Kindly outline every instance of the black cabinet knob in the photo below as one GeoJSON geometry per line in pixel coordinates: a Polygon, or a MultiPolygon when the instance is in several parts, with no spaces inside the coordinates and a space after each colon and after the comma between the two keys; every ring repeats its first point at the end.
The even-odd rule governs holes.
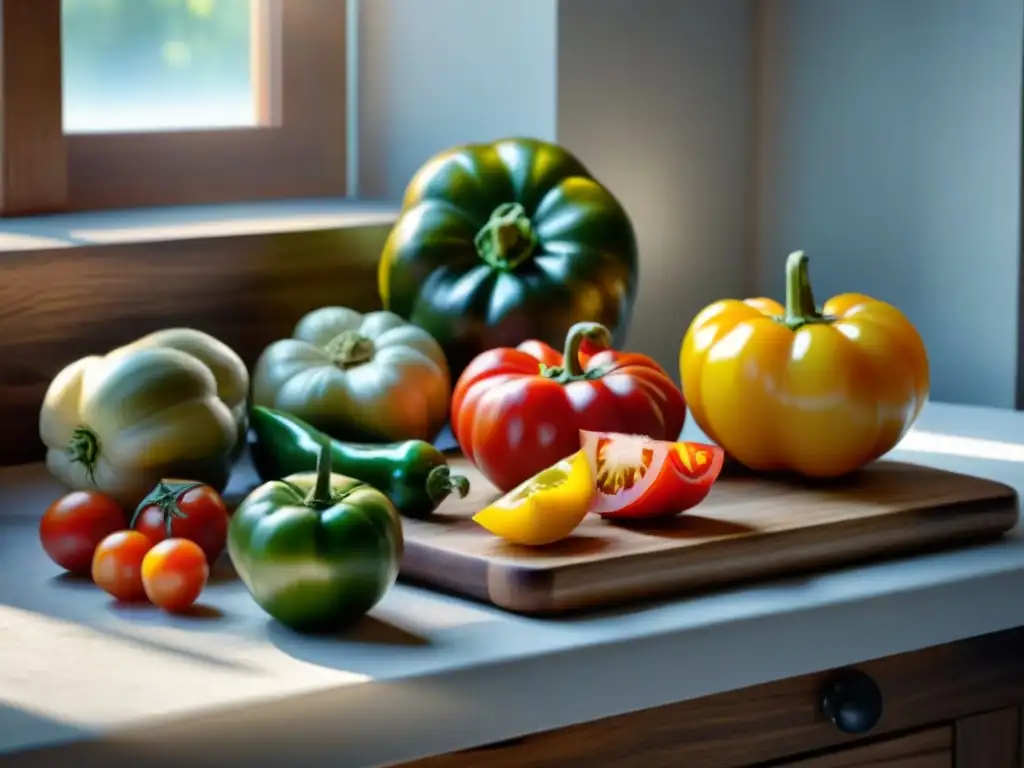
{"type": "Polygon", "coordinates": [[[850,734],[863,734],[871,730],[881,718],[883,704],[881,691],[875,681],[867,674],[858,670],[848,670],[838,674],[827,683],[823,691],[822,706],[824,713],[840,731],[850,734]]]}

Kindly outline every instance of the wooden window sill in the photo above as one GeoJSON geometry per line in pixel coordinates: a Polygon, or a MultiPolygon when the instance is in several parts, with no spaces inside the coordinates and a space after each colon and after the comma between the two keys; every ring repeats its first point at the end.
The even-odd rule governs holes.
{"type": "Polygon", "coordinates": [[[398,209],[394,205],[355,201],[343,198],[311,198],[228,204],[159,207],[70,213],[28,217],[0,219],[0,255],[23,251],[117,244],[135,244],[212,238],[295,233],[388,225],[394,221],[398,209]]]}
{"type": "Polygon", "coordinates": [[[301,315],[320,306],[343,305],[365,312],[379,307],[376,274],[377,257],[398,210],[394,206],[341,199],[313,199],[62,214],[0,221],[0,414],[7,439],[0,443],[0,466],[37,460],[43,455],[37,434],[38,410],[48,383],[60,369],[80,356],[107,351],[159,328],[182,326],[197,327],[223,340],[251,364],[269,341],[288,336],[301,315]]]}

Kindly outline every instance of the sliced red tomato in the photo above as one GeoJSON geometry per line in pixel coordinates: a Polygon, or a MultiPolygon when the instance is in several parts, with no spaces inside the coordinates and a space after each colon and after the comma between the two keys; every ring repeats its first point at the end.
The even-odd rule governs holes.
{"type": "Polygon", "coordinates": [[[717,446],[685,441],[666,441],[654,440],[645,436],[580,430],[581,444],[596,479],[598,493],[594,497],[590,511],[608,519],[648,519],[670,517],[690,509],[705,499],[721,471],[725,452],[717,446]]]}

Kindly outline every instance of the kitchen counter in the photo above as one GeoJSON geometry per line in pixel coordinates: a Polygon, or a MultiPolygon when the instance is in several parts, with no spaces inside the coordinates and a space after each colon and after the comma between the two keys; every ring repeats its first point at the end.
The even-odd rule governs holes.
{"type": "MultiPolygon", "coordinates": [[[[248,762],[255,765],[376,766],[462,749],[648,707],[686,700],[1024,625],[1024,541],[1019,528],[997,543],[812,576],[805,576],[693,598],[565,620],[528,619],[401,584],[359,625],[341,637],[306,639],[270,623],[224,566],[219,564],[194,616],[170,617],[150,608],[117,608],[92,585],[63,577],[40,549],[36,535],[38,516],[61,490],[35,465],[0,470],[0,765],[7,753],[79,741],[103,741],[103,759],[201,766],[248,762]]],[[[998,480],[1024,491],[1024,413],[932,403],[893,456],[998,480]]],[[[233,482],[236,494],[253,481],[244,467],[233,482]]]]}

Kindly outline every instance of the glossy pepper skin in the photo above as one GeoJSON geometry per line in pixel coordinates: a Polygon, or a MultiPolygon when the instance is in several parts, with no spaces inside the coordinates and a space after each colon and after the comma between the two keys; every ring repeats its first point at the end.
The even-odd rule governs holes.
{"type": "Polygon", "coordinates": [[[229,525],[228,551],[238,575],[258,605],[280,623],[298,632],[331,630],[350,624],[370,610],[396,581],[403,549],[402,524],[395,508],[381,492],[357,480],[331,473],[331,451],[324,445],[316,473],[294,474],[283,480],[267,482],[252,492],[237,508],[229,525]]]}
{"type": "Polygon", "coordinates": [[[929,394],[929,367],[924,342],[907,318],[896,307],[860,294],[840,294],[817,309],[810,284],[807,255],[797,251],[786,260],[786,306],[765,298],[717,301],[698,314],[685,335],[680,355],[683,390],[695,422],[732,457],[752,470],[784,470],[814,478],[837,477],[858,469],[892,449],[916,420],[929,394]]]}
{"type": "Polygon", "coordinates": [[[463,476],[452,474],[444,454],[428,442],[417,440],[380,444],[363,444],[347,443],[332,439],[299,418],[272,408],[253,406],[250,412],[250,454],[259,477],[264,481],[277,480],[292,474],[315,471],[322,444],[329,444],[333,469],[370,485],[385,494],[402,515],[414,518],[426,518],[453,492],[464,498],[469,489],[469,481],[463,476]]]}
{"type": "Polygon", "coordinates": [[[475,356],[490,348],[515,346],[528,338],[559,346],[574,322],[596,321],[610,329],[617,344],[624,341],[636,291],[638,267],[636,237],[628,215],[614,196],[593,178],[577,158],[557,145],[530,139],[506,139],[494,143],[459,146],[437,154],[420,169],[407,187],[400,216],[388,237],[379,264],[379,288],[384,307],[426,329],[444,348],[454,380],[475,356]]]}

